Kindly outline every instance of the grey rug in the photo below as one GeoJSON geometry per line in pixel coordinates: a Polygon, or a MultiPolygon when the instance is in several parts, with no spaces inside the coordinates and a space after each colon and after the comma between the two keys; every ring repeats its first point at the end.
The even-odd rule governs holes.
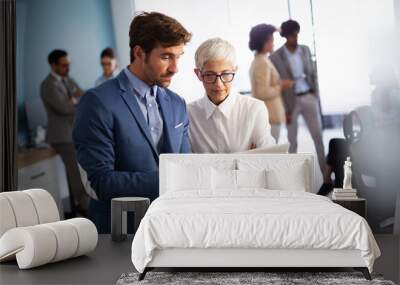
{"type": "Polygon", "coordinates": [[[144,280],[138,281],[139,273],[134,273],[122,274],[116,284],[119,285],[131,285],[138,284],[142,285],[151,284],[169,284],[173,285],[200,284],[216,284],[229,285],[236,284],[240,285],[253,284],[281,285],[302,284],[326,284],[331,285],[364,284],[395,285],[395,283],[383,279],[383,277],[378,275],[372,275],[373,281],[366,280],[361,273],[357,272],[148,272],[144,280]]]}

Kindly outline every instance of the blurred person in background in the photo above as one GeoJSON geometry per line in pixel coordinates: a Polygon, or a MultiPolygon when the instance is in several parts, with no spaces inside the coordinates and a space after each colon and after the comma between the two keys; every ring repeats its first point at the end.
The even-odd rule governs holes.
{"type": "Polygon", "coordinates": [[[88,198],[81,181],[74,148],[72,141],[72,132],[75,110],[83,92],[76,82],[69,76],[70,61],[67,52],[63,50],[53,50],[48,56],[48,62],[51,69],[50,73],[41,84],[40,89],[40,93],[47,113],[48,121],[47,136],[46,140],[61,157],[65,165],[71,198],[74,204],[71,206],[73,215],[78,214],[86,217],[87,213],[88,198]]]}
{"type": "Polygon", "coordinates": [[[293,86],[282,92],[286,115],[286,121],[288,133],[288,140],[290,144],[289,153],[296,153],[297,149],[298,115],[302,116],[314,142],[321,172],[324,173],[325,163],[324,147],[323,143],[321,111],[320,108],[318,84],[316,68],[312,58],[310,50],[307,46],[298,44],[298,35],[300,31],[300,24],[292,19],[282,23],[280,31],[281,36],[286,38],[286,43],[269,57],[280,74],[281,79],[289,79],[294,81],[293,86]]]}
{"type": "Polygon", "coordinates": [[[259,24],[251,29],[250,34],[249,46],[250,50],[254,52],[254,58],[251,64],[249,72],[252,91],[252,96],[264,102],[268,110],[269,116],[269,121],[271,125],[271,133],[277,143],[279,141],[281,126],[285,121],[285,111],[282,99],[281,92],[290,88],[293,86],[293,80],[287,79],[281,80],[278,72],[268,57],[272,53],[274,45],[274,39],[273,35],[276,30],[274,26],[266,24],[259,24]]]}
{"type": "Polygon", "coordinates": [[[100,58],[100,62],[103,70],[103,74],[96,79],[95,83],[95,87],[96,87],[108,80],[114,78],[119,72],[120,71],[118,67],[117,61],[115,57],[114,51],[112,48],[108,47],[101,52],[100,58]]]}

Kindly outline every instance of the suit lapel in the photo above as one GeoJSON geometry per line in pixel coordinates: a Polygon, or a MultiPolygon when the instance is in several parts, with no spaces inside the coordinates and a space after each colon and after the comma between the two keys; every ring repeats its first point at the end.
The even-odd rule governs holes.
{"type": "Polygon", "coordinates": [[[68,93],[68,91],[61,81],[56,78],[50,73],[48,76],[48,80],[54,85],[55,85],[60,94],[68,99],[69,98],[68,93]]]}
{"type": "Polygon", "coordinates": [[[173,152],[173,143],[172,141],[173,135],[171,134],[173,126],[172,109],[170,99],[167,95],[164,89],[160,88],[157,88],[157,98],[160,105],[161,113],[163,119],[164,127],[164,141],[166,138],[167,144],[168,142],[169,149],[166,150],[172,152],[173,152]]]}
{"type": "MultiPolygon", "coordinates": [[[[306,76],[308,82],[310,71],[310,67],[308,57],[307,53],[306,55],[306,50],[302,47],[304,46],[300,46],[302,62],[303,62],[304,72],[306,76]]],[[[310,84],[309,81],[308,83],[310,84]]]]}
{"type": "Polygon", "coordinates": [[[134,90],[130,87],[129,80],[122,71],[117,78],[120,84],[121,89],[123,91],[121,95],[127,106],[130,112],[136,121],[139,127],[144,135],[145,139],[147,140],[151,147],[154,155],[158,162],[158,153],[155,147],[146,121],[135,97],[134,90]]]}

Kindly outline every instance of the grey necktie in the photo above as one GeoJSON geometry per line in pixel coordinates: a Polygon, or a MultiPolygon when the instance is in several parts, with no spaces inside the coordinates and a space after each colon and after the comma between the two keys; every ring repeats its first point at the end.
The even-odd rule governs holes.
{"type": "Polygon", "coordinates": [[[63,77],[62,80],[61,80],[67,92],[67,95],[70,97],[72,97],[72,93],[68,86],[66,78],[63,77]]]}

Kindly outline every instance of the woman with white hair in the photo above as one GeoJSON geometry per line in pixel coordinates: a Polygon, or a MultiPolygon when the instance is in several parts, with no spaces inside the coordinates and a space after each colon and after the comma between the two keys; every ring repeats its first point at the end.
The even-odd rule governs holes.
{"type": "Polygon", "coordinates": [[[244,151],[254,148],[261,148],[275,143],[270,133],[270,126],[268,120],[268,112],[263,102],[250,97],[241,95],[235,92],[231,91],[231,86],[234,79],[237,68],[236,64],[235,51],[232,45],[228,42],[219,38],[214,38],[206,41],[200,45],[196,52],[195,56],[196,68],[194,70],[198,78],[203,84],[206,93],[204,97],[189,104],[188,106],[190,123],[189,128],[189,135],[192,151],[195,153],[228,153],[244,151]]]}

